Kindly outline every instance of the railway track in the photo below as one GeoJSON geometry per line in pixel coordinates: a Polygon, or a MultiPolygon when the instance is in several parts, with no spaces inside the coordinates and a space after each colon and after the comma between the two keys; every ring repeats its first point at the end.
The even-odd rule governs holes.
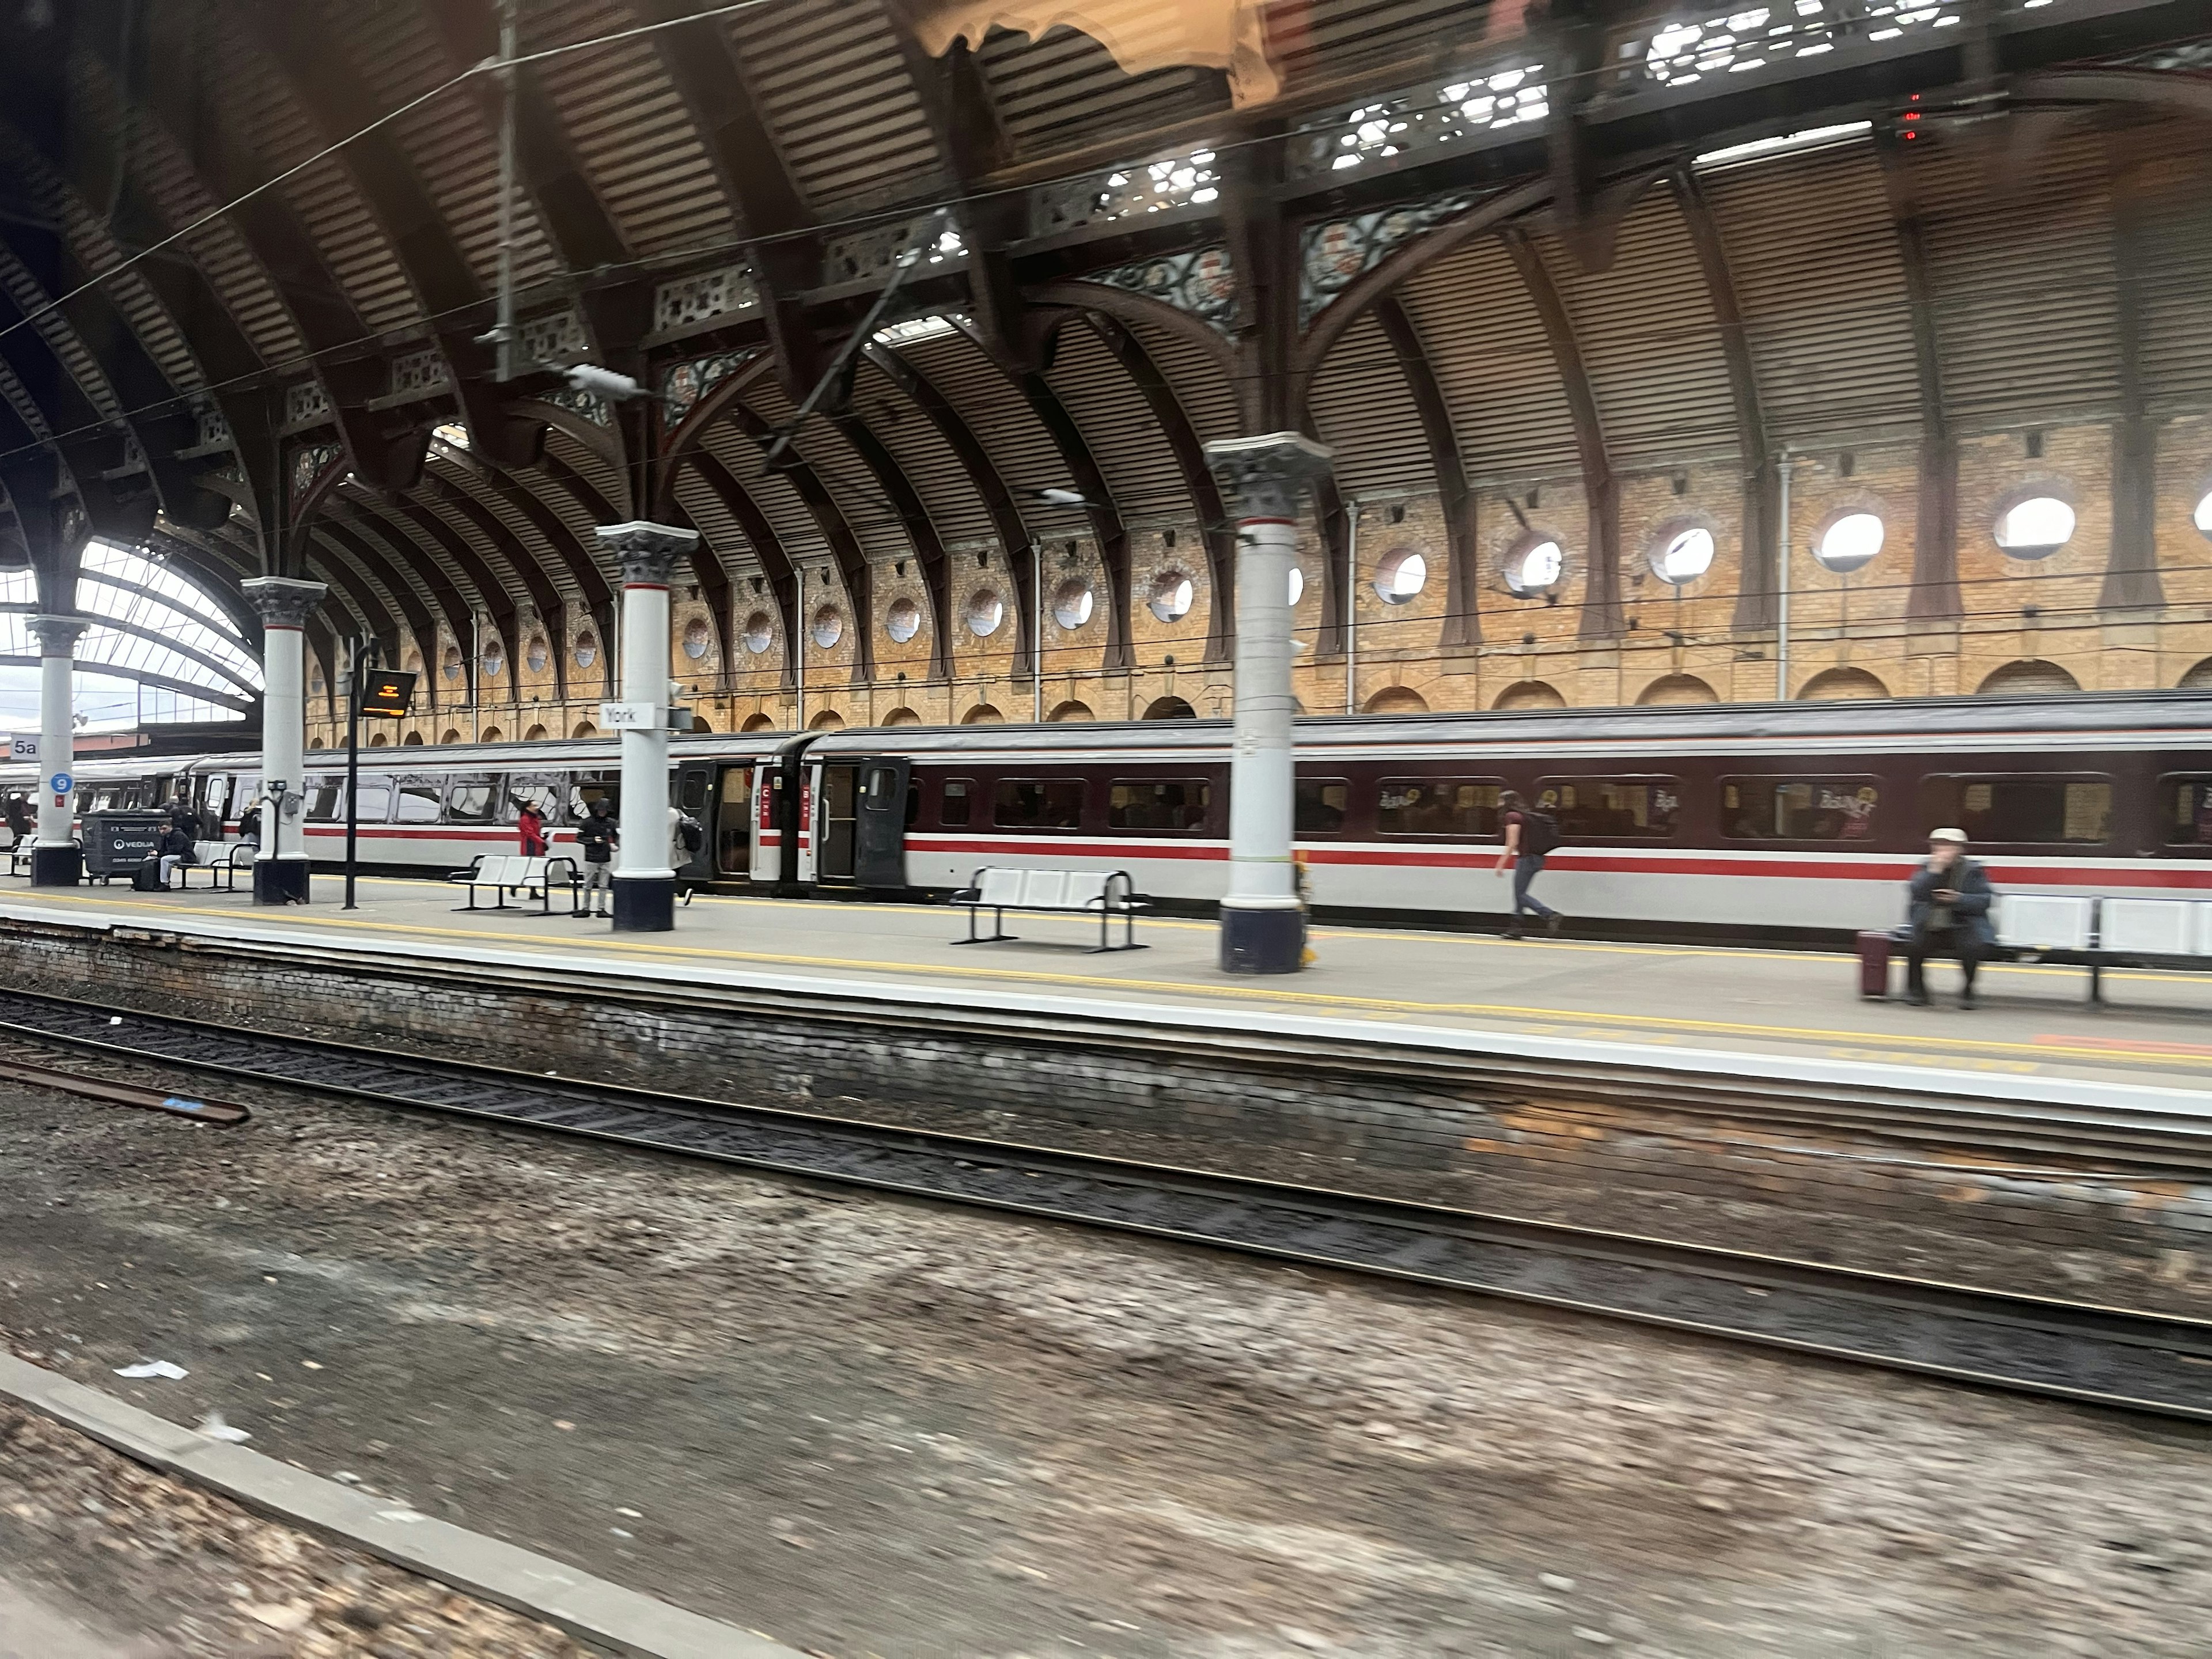
{"type": "Polygon", "coordinates": [[[0,994],[0,1032],[106,1057],[284,1085],[361,1102],[529,1127],[792,1176],[1148,1235],[1978,1384],[2212,1423],[2212,1322],[1984,1290],[1604,1231],[874,1123],[538,1077],[455,1061],[402,1059],[327,1041],[249,1032],[8,990],[0,994]]]}

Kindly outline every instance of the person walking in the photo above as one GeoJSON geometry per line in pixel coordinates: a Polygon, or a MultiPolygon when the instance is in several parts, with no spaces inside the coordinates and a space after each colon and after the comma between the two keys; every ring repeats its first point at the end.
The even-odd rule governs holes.
{"type": "Polygon", "coordinates": [[[1514,865],[1512,914],[1503,936],[1512,940],[1522,938],[1522,916],[1525,910],[1541,919],[1549,933],[1558,933],[1563,919],[1560,913],[1534,896],[1530,890],[1534,878],[1543,871],[1547,857],[1561,844],[1556,823],[1550,815],[1529,806],[1516,791],[1502,790],[1498,800],[1504,841],[1492,872],[1502,875],[1509,861],[1514,865]]]}
{"type": "Polygon", "coordinates": [[[671,866],[676,874],[677,887],[687,908],[696,888],[684,875],[685,868],[698,857],[705,844],[704,828],[699,820],[673,804],[668,808],[671,866]]]}
{"type": "Polygon", "coordinates": [[[619,825],[611,799],[602,795],[592,801],[576,833],[586,859],[586,880],[580,915],[611,920],[612,895],[611,875],[613,850],[620,844],[619,825]]]}
{"type": "Polygon", "coordinates": [[[1978,1006],[1975,982],[1979,962],[1995,943],[1989,912],[1995,895],[1983,865],[1966,856],[1967,836],[1959,828],[1942,828],[1930,833],[1929,858],[1908,884],[1907,1003],[1919,1006],[1930,1006],[1923,972],[1929,956],[1947,952],[1957,957],[1962,970],[1961,1008],[1978,1006]]]}
{"type": "Polygon", "coordinates": [[[516,825],[520,854],[527,858],[542,858],[548,855],[549,847],[540,809],[526,797],[520,799],[516,825]]]}

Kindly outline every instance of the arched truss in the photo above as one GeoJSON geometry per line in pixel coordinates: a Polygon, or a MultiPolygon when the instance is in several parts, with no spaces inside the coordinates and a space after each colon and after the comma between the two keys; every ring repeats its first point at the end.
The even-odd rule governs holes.
{"type": "MultiPolygon", "coordinates": [[[[165,548],[217,587],[273,572],[328,582],[309,649],[332,666],[339,639],[564,628],[571,611],[610,622],[613,582],[592,525],[678,513],[678,480],[696,479],[736,543],[702,547],[692,569],[727,665],[751,569],[775,593],[787,641],[808,552],[834,565],[856,610],[857,676],[866,677],[875,563],[917,560],[931,610],[933,678],[951,673],[954,544],[994,540],[1018,591],[1015,672],[1034,664],[1029,550],[1058,530],[1040,483],[1073,490],[1108,577],[1103,662],[1129,662],[1129,509],[1112,458],[1131,451],[1119,409],[1141,409],[1158,467],[1203,540],[1216,596],[1233,588],[1225,508],[1202,457],[1261,412],[1314,427],[1316,380],[1355,330],[1379,326],[1378,394],[1398,398],[1419,433],[1418,476],[1441,499],[1449,592],[1441,644],[1471,647],[1483,635],[1474,504],[1486,481],[1515,470],[1462,386],[1462,316],[1404,302],[1409,284],[1478,244],[1500,246],[1516,290],[1454,302],[1525,307],[1540,324],[1587,506],[1587,633],[1622,626],[1620,479],[1660,459],[1638,434],[1653,422],[1592,312],[1656,198],[1677,218],[1742,479],[1740,627],[1771,621],[1777,455],[1820,424],[1777,378],[1796,342],[1778,339],[1763,244],[1798,232],[1691,157],[1816,120],[1875,118],[1887,247],[1862,256],[1897,270],[1912,335],[1907,426],[1920,447],[1912,615],[1956,615],[1960,433],[1998,417],[1958,393],[1960,332],[1944,320],[1968,309],[1957,240],[1972,217],[1936,123],[1993,72],[2012,118],[1955,144],[2015,145],[2014,173],[2104,145],[2118,174],[2163,177],[2199,149],[2207,91],[2171,43],[2191,36],[2182,0],[2126,0],[2072,17],[2066,1],[2010,20],[1975,52],[1956,37],[1907,28],[1877,51],[1676,77],[1652,46],[1656,11],[1620,9],[1594,35],[1491,40],[1489,8],[1406,19],[1377,6],[1352,28],[1365,56],[1285,59],[1282,100],[1258,112],[1291,135],[1212,165],[1212,185],[1133,165],[1261,131],[1212,78],[1148,106],[1103,54],[1000,43],[933,60],[885,9],[854,7],[834,50],[795,47],[760,18],[700,23],[534,65],[517,76],[525,311],[573,350],[635,375],[649,400],[580,403],[538,371],[504,386],[478,337],[489,318],[492,251],[485,204],[497,101],[481,77],[75,297],[33,326],[9,326],[496,47],[489,7],[243,0],[216,9],[156,6],[126,21],[111,4],[55,9],[0,64],[0,161],[44,216],[0,224],[0,471],[14,521],[40,569],[62,581],[89,532],[165,548]],[[952,201],[964,246],[920,269],[913,308],[944,316],[991,374],[1000,410],[968,371],[888,338],[870,345],[856,389],[799,434],[799,463],[774,484],[739,477],[705,436],[735,429],[757,447],[789,410],[881,280],[902,205],[952,201]],[[1595,67],[1552,91],[1555,118],[1518,127],[1462,118],[1444,64],[1464,92],[1489,64],[1651,66],[1611,88],[1595,67]],[[1378,240],[1326,303],[1308,303],[1303,237],[1356,221],[1378,240]],[[665,433],[647,403],[679,363],[751,355],[665,433]],[[1218,249],[1230,307],[1218,314],[1153,276],[1194,250],[1218,249]],[[1073,328],[1104,348],[1087,374],[1116,376],[1115,398],[1076,397],[1054,365],[1073,328]],[[1890,136],[1890,88],[1910,85],[1939,139],[1912,153],[1890,136]],[[1372,147],[1353,112],[1405,111],[1394,155],[1372,147]],[[1081,95],[1040,97],[1051,76],[1084,77],[1081,95]],[[466,448],[432,442],[432,428],[458,424],[466,448]],[[2135,125],[2100,126],[2100,111],[2131,111],[2135,125]]],[[[2156,476],[2155,426],[2180,393],[2123,363],[2111,604],[2160,599],[2147,501],[2156,476]]],[[[2164,325],[2155,276],[2174,257],[2154,190],[2114,187],[2105,240],[2124,253],[2109,302],[2113,335],[2142,358],[2164,325]]],[[[1348,509],[1339,485],[1317,490],[1325,653],[1340,643],[1348,509]]],[[[1225,659],[1231,610],[1216,602],[1206,655],[1225,659]]]]}

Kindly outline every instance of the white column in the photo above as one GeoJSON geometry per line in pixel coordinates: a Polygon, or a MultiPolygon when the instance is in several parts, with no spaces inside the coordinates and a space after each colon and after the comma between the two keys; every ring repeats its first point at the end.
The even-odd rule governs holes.
{"type": "Polygon", "coordinates": [[[68,616],[40,616],[30,618],[29,628],[39,641],[41,661],[41,732],[40,743],[37,834],[32,854],[32,884],[36,886],[75,886],[82,878],[83,860],[73,840],[73,652],[76,641],[91,623],[88,617],[68,616]],[[52,786],[58,780],[65,785],[58,793],[52,786]]]}
{"type": "Polygon", "coordinates": [[[264,623],[262,784],[262,852],[254,866],[254,896],[256,904],[306,903],[309,898],[309,857],[304,841],[305,669],[304,623],[327,592],[323,583],[287,577],[264,577],[241,582],[241,590],[264,623]]]}
{"type": "Polygon", "coordinates": [[[1305,933],[1294,867],[1293,635],[1287,583],[1295,558],[1298,492],[1309,480],[1327,474],[1333,452],[1297,433],[1279,433],[1206,445],[1208,462],[1236,503],[1237,533],[1237,625],[1229,885],[1221,912],[1221,967],[1231,973],[1292,973],[1302,966],[1305,933]]]}
{"type": "Polygon", "coordinates": [[[671,636],[670,578],[678,557],[690,554],[699,539],[697,532],[643,520],[598,528],[599,540],[620,562],[623,580],[621,617],[622,753],[621,836],[614,877],[615,931],[668,931],[673,928],[676,874],[671,862],[668,719],[671,636]]]}

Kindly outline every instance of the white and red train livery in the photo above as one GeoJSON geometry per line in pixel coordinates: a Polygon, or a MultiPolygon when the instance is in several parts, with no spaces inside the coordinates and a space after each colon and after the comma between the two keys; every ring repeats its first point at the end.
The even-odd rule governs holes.
{"type": "MultiPolygon", "coordinates": [[[[1929,829],[1965,828],[2001,891],[2212,897],[2212,695],[2132,692],[2066,696],[1304,719],[1298,723],[1297,838],[1316,905],[1330,913],[1449,923],[1502,912],[1508,888],[1489,874],[1499,852],[1497,793],[1510,787],[1555,814],[1565,840],[1543,878],[1547,900],[1592,929],[1818,934],[1889,924],[1929,829]]],[[[1140,891],[1200,908],[1225,887],[1231,730],[1226,722],[1185,721],[684,736],[671,743],[676,799],[709,831],[689,878],[782,893],[927,895],[964,885],[984,864],[1127,871],[1140,891]]],[[[592,796],[618,791],[618,746],[609,739],[371,750],[362,755],[362,854],[368,866],[450,869],[513,846],[515,804],[526,795],[546,807],[556,844],[592,796]]],[[[86,761],[79,809],[159,804],[179,793],[232,823],[257,781],[251,756],[86,761]]],[[[344,810],[342,757],[310,752],[307,838],[319,860],[341,856],[344,810]]]]}

